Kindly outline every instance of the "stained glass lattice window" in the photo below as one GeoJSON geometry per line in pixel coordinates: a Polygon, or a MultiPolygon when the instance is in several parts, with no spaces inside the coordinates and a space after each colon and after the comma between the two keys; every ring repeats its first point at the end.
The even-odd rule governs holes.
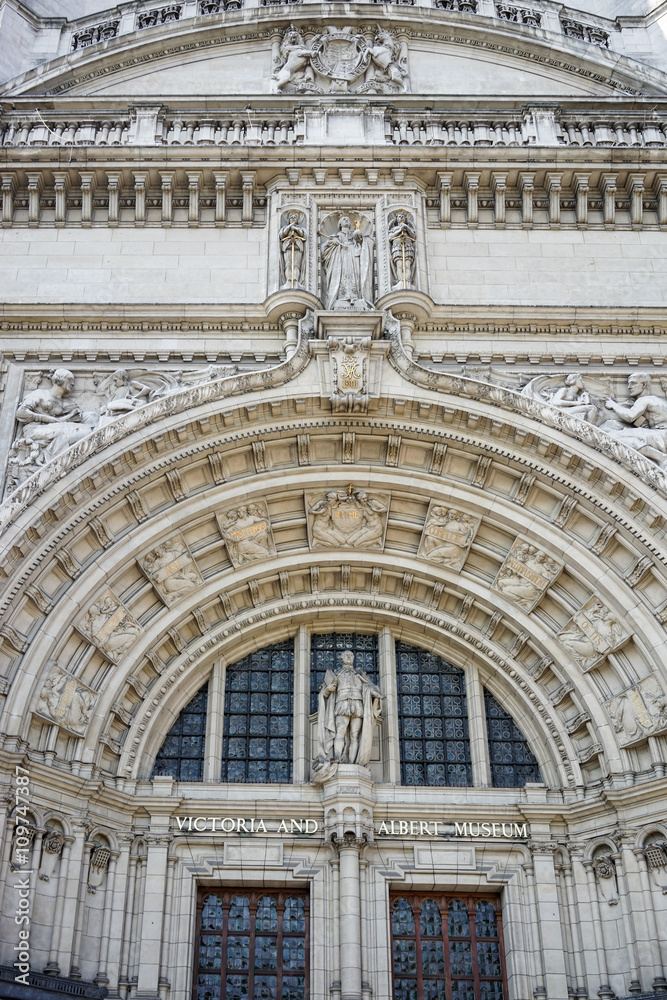
{"type": "Polygon", "coordinates": [[[169,732],[156,758],[152,776],[170,776],[181,781],[203,781],[208,685],[205,685],[184,708],[169,732]]]}
{"type": "Polygon", "coordinates": [[[231,782],[268,783],[288,783],[292,781],[292,755],[293,673],[294,664],[293,641],[289,640],[252,653],[236,663],[227,667],[224,715],[221,780],[231,782]]]}
{"type": "Polygon", "coordinates": [[[524,736],[508,713],[488,691],[484,689],[484,699],[492,783],[494,787],[518,788],[523,786],[528,782],[542,782],[539,766],[524,736]]]}
{"type": "Polygon", "coordinates": [[[196,963],[193,1000],[308,1000],[308,895],[303,892],[232,889],[221,891],[200,888],[198,904],[196,963]]]}
{"type": "Polygon", "coordinates": [[[505,974],[499,904],[497,898],[464,897],[459,898],[437,893],[392,894],[390,898],[392,940],[393,1000],[504,1000],[505,974]]]}
{"type": "Polygon", "coordinates": [[[318,711],[318,694],[328,669],[337,669],[341,666],[339,654],[346,649],[351,649],[355,655],[355,668],[364,671],[376,684],[378,680],[378,638],[376,634],[337,633],[313,634],[311,638],[311,665],[310,669],[311,687],[311,714],[318,711]]]}
{"type": "Polygon", "coordinates": [[[402,783],[406,785],[471,786],[472,778],[464,672],[434,654],[397,641],[396,656],[399,714],[399,725],[402,783]]]}

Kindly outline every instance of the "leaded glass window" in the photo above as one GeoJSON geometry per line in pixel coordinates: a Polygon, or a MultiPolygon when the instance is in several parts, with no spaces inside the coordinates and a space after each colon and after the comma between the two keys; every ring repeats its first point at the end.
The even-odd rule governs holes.
{"type": "Polygon", "coordinates": [[[192,1000],[308,1000],[308,895],[303,892],[232,889],[222,891],[199,889],[195,978],[192,1000]]]}
{"type": "Polygon", "coordinates": [[[221,780],[231,782],[272,783],[287,783],[292,781],[292,755],[293,671],[294,660],[293,642],[289,640],[252,653],[231,666],[227,666],[224,717],[221,780]]]}
{"type": "Polygon", "coordinates": [[[205,685],[184,708],[169,732],[156,759],[152,776],[170,776],[181,781],[203,781],[208,685],[205,685]]]}
{"type": "Polygon", "coordinates": [[[467,786],[472,784],[471,762],[464,672],[431,652],[396,642],[396,655],[399,713],[399,727],[402,783],[406,785],[467,786]]]}
{"type": "Polygon", "coordinates": [[[497,897],[457,897],[436,893],[392,894],[390,898],[394,1000],[503,1000],[505,975],[499,903],[497,897]]]}
{"type": "Polygon", "coordinates": [[[525,738],[509,714],[488,691],[484,689],[484,699],[492,783],[493,787],[520,788],[528,782],[542,782],[538,764],[525,738]]]}
{"type": "Polygon", "coordinates": [[[338,655],[347,648],[355,653],[355,668],[364,671],[376,684],[378,680],[378,638],[376,634],[338,633],[329,633],[325,634],[312,634],[311,639],[311,666],[310,670],[311,686],[311,714],[318,711],[318,694],[327,669],[338,669],[341,665],[338,655]]]}

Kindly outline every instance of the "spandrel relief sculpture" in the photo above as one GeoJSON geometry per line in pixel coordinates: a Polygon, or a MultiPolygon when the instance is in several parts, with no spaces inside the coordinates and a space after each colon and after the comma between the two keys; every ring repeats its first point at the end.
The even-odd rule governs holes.
{"type": "Polygon", "coordinates": [[[266,502],[260,501],[234,507],[216,515],[221,533],[226,545],[229,556],[234,566],[239,566],[275,555],[276,550],[266,502]]]}
{"type": "Polygon", "coordinates": [[[119,600],[111,591],[107,591],[98,600],[94,602],[86,613],[77,623],[78,630],[114,663],[118,663],[143,633],[143,629],[119,600]]]}
{"type": "Polygon", "coordinates": [[[432,501],[426,519],[420,543],[418,555],[434,563],[457,570],[462,569],[480,523],[480,519],[451,508],[436,503],[432,501]]]}
{"type": "Polygon", "coordinates": [[[518,538],[510,550],[491,587],[511,600],[528,613],[532,610],[562,570],[562,566],[536,547],[518,538]]]}
{"type": "Polygon", "coordinates": [[[203,368],[174,370],[118,369],[108,372],[74,372],[63,368],[48,372],[26,372],[26,384],[31,386],[17,407],[16,416],[17,429],[8,457],[7,494],[13,492],[46,463],[97,429],[133,410],[180,390],[236,374],[238,366],[210,365],[203,368]]]}
{"type": "Polygon", "coordinates": [[[548,375],[541,375],[531,379],[521,390],[522,395],[539,400],[562,410],[568,414],[579,418],[598,426],[604,422],[607,416],[604,402],[609,396],[609,386],[594,378],[577,373],[571,373],[564,378],[562,374],[548,375]]]}
{"type": "Polygon", "coordinates": [[[619,620],[602,601],[595,597],[587,602],[558,634],[561,643],[572,655],[579,666],[584,671],[590,670],[610,653],[619,648],[629,639],[630,635],[619,620]]]}
{"type": "Polygon", "coordinates": [[[57,665],[53,665],[40,690],[38,702],[35,710],[37,714],[77,736],[83,736],[90,721],[97,699],[96,693],[72,675],[57,665]]]}
{"type": "Polygon", "coordinates": [[[340,652],[340,667],[327,670],[318,697],[317,740],[317,755],[313,763],[313,780],[320,783],[334,775],[339,763],[366,765],[371,759],[374,728],[381,720],[381,704],[383,696],[380,690],[365,673],[355,668],[355,655],[350,649],[340,652]]]}
{"type": "Polygon", "coordinates": [[[408,52],[406,42],[397,38],[395,34],[379,26],[372,32],[361,32],[349,26],[339,28],[332,25],[323,33],[313,35],[307,40],[293,24],[285,30],[282,40],[273,45],[273,79],[277,93],[306,94],[343,93],[388,94],[405,92],[408,88],[408,52]]]}
{"type": "Polygon", "coordinates": [[[644,740],[648,736],[667,730],[667,694],[660,679],[655,675],[650,675],[625,691],[606,702],[605,707],[620,741],[624,747],[644,740]]]}
{"type": "Polygon", "coordinates": [[[180,598],[194,590],[204,582],[182,535],[178,534],[166,540],[139,560],[141,568],[159,595],[167,606],[171,606],[180,598]]]}
{"type": "Polygon", "coordinates": [[[414,288],[416,271],[416,243],[417,239],[416,228],[413,216],[403,208],[390,213],[388,220],[388,231],[387,236],[389,247],[389,256],[391,275],[391,284],[392,290],[414,288]]]}
{"type": "Polygon", "coordinates": [[[374,258],[375,242],[372,236],[372,224],[366,217],[354,212],[344,213],[333,213],[322,221],[321,234],[322,296],[326,309],[336,311],[358,310],[365,311],[373,308],[374,298],[374,258]]]}
{"type": "Polygon", "coordinates": [[[612,411],[616,419],[607,420],[601,427],[617,439],[656,463],[663,469],[667,468],[667,399],[652,392],[650,374],[638,372],[628,376],[628,391],[631,399],[622,405],[610,398],[606,402],[607,409],[612,411]]]}
{"type": "Polygon", "coordinates": [[[310,549],[353,548],[383,549],[389,501],[389,495],[368,492],[350,485],[347,489],[330,490],[325,493],[305,493],[310,549]]]}
{"type": "Polygon", "coordinates": [[[305,274],[307,233],[304,214],[297,210],[291,210],[281,215],[281,224],[278,235],[280,247],[279,270],[280,289],[289,288],[304,287],[305,274]]]}

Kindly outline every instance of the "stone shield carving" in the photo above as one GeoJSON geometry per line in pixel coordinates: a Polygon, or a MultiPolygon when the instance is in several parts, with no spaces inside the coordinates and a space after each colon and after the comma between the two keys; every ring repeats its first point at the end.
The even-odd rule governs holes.
{"type": "Polygon", "coordinates": [[[93,604],[76,625],[80,632],[114,663],[118,663],[142,634],[144,630],[115,595],[111,591],[107,591],[93,604]]]}
{"type": "Polygon", "coordinates": [[[182,535],[178,534],[171,537],[149,552],[139,560],[140,567],[166,605],[170,606],[183,596],[202,584],[203,580],[182,535]]]}
{"type": "Polygon", "coordinates": [[[87,727],[97,700],[97,694],[72,675],[57,665],[53,665],[40,691],[37,705],[35,711],[40,716],[77,736],[83,736],[87,727]]]}
{"type": "Polygon", "coordinates": [[[224,539],[230,559],[235,567],[239,566],[275,555],[276,551],[267,506],[261,501],[234,507],[216,515],[221,533],[224,539]]]}
{"type": "Polygon", "coordinates": [[[512,546],[493,583],[491,588],[507,597],[527,612],[532,611],[550,585],[560,573],[563,567],[534,546],[518,538],[512,546]]]}
{"type": "Polygon", "coordinates": [[[305,493],[305,499],[310,549],[345,548],[360,548],[383,549],[389,502],[389,494],[368,493],[351,485],[346,489],[331,490],[324,493],[305,493]]]}
{"type": "Polygon", "coordinates": [[[584,671],[590,670],[610,653],[618,649],[631,637],[611,611],[598,598],[593,597],[579,610],[558,634],[561,643],[572,655],[579,666],[584,671]]]}
{"type": "Polygon", "coordinates": [[[432,501],[426,519],[419,548],[418,555],[431,562],[457,570],[462,569],[480,523],[480,519],[432,501]]]}

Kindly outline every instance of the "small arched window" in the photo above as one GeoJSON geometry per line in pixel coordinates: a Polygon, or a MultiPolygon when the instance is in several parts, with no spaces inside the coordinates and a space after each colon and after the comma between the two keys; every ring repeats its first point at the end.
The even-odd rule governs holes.
{"type": "Polygon", "coordinates": [[[186,781],[202,781],[204,760],[208,690],[208,684],[203,687],[185,707],[170,730],[156,758],[152,776],[170,776],[177,780],[186,781]]]}
{"type": "Polygon", "coordinates": [[[525,737],[510,715],[488,691],[484,689],[484,699],[492,783],[493,787],[520,788],[528,782],[542,782],[538,762],[530,749],[525,737]]]}

